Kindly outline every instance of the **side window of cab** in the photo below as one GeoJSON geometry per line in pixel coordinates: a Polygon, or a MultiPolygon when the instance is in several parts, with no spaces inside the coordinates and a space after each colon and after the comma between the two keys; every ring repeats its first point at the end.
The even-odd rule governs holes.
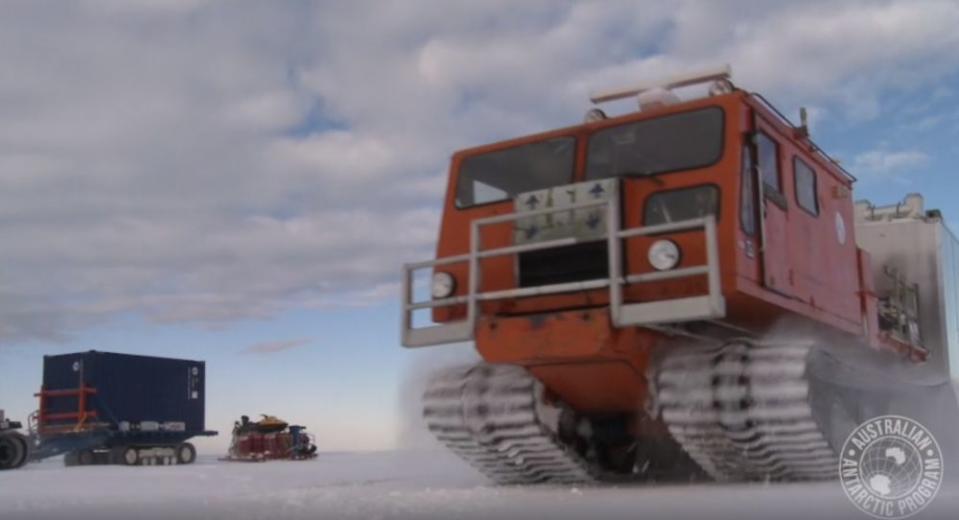
{"type": "Polygon", "coordinates": [[[755,141],[757,153],[757,165],[760,171],[761,177],[763,184],[763,192],[767,198],[771,200],[781,207],[785,209],[786,205],[786,200],[783,194],[780,168],[779,161],[779,148],[777,142],[763,132],[758,132],[755,137],[755,141]]]}
{"type": "Polygon", "coordinates": [[[740,217],[742,229],[746,234],[751,236],[756,234],[755,186],[753,165],[752,150],[751,146],[745,145],[742,150],[741,161],[742,166],[741,171],[741,194],[740,217]]]}
{"type": "Polygon", "coordinates": [[[814,217],[819,215],[819,206],[817,188],[817,181],[816,174],[812,167],[798,157],[793,157],[796,201],[801,208],[814,217]]]}

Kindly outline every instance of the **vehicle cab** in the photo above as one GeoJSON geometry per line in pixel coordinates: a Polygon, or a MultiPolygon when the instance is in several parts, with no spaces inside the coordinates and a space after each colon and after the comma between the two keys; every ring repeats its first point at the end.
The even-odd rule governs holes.
{"type": "MultiPolygon", "coordinates": [[[[715,337],[717,328],[732,334],[765,329],[785,314],[803,316],[853,334],[863,333],[867,302],[861,290],[869,258],[857,249],[853,233],[852,177],[809,140],[805,126],[795,127],[760,96],[733,87],[726,68],[594,96],[594,103],[639,94],[640,111],[610,118],[594,108],[583,124],[459,151],[453,155],[435,260],[405,266],[404,346],[419,346],[475,339],[485,357],[536,354],[523,345],[543,321],[570,318],[594,321],[591,341],[576,341],[577,345],[630,341],[629,334],[653,332],[673,336],[715,337]],[[431,301],[413,302],[412,271],[433,269],[431,301]],[[709,95],[682,101],[667,89],[709,83],[709,95]],[[435,326],[413,328],[412,312],[430,308],[435,326]]],[[[553,351],[563,340],[552,336],[553,351]]]]}

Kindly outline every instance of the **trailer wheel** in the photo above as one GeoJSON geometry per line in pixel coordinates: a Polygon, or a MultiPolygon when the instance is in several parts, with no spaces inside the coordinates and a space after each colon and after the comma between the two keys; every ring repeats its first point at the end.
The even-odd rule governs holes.
{"type": "Polygon", "coordinates": [[[190,443],[186,442],[177,446],[176,451],[176,459],[178,464],[192,464],[196,458],[196,448],[190,443]]]}
{"type": "Polygon", "coordinates": [[[27,447],[26,443],[19,434],[0,434],[0,470],[5,470],[16,469],[22,466],[26,461],[27,455],[26,453],[27,447]]]}
{"type": "Polygon", "coordinates": [[[125,464],[124,457],[125,447],[121,446],[115,446],[110,449],[108,457],[109,459],[108,464],[113,465],[121,465],[125,464]]]}
{"type": "Polygon", "coordinates": [[[139,453],[135,448],[131,447],[126,447],[122,452],[122,460],[123,464],[130,466],[136,465],[140,462],[139,453]]]}
{"type": "Polygon", "coordinates": [[[83,450],[78,453],[78,459],[79,465],[85,466],[88,465],[93,465],[95,461],[94,453],[89,450],[83,450]]]}
{"type": "Polygon", "coordinates": [[[30,441],[20,433],[15,432],[12,437],[15,441],[19,442],[22,448],[22,455],[18,463],[14,465],[13,469],[17,469],[23,466],[28,462],[30,453],[30,441]]]}
{"type": "Polygon", "coordinates": [[[78,452],[69,452],[64,455],[64,467],[72,467],[78,465],[78,452]]]}

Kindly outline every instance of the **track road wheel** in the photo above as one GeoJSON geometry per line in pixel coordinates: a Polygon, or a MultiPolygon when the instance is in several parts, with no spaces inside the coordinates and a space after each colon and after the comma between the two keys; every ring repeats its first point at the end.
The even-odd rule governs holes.
{"type": "Polygon", "coordinates": [[[852,414],[843,403],[837,400],[814,409],[819,420],[820,426],[824,431],[826,437],[831,447],[838,453],[841,449],[848,435],[856,428],[858,421],[855,420],[852,414]]]}
{"type": "Polygon", "coordinates": [[[190,443],[186,442],[176,446],[176,460],[177,464],[192,464],[196,458],[196,448],[190,443]]]}
{"type": "MultiPolygon", "coordinates": [[[[827,440],[835,452],[840,452],[846,439],[866,417],[863,412],[862,405],[869,400],[858,396],[850,390],[826,383],[813,378],[810,382],[811,403],[814,415],[827,440]]],[[[872,399],[880,399],[874,395],[872,399]]],[[[881,412],[874,415],[882,415],[881,412]]]]}
{"type": "Polygon", "coordinates": [[[131,447],[125,447],[122,452],[122,463],[129,466],[133,466],[140,463],[139,453],[135,448],[131,447]]]}
{"type": "Polygon", "coordinates": [[[0,434],[0,470],[17,469],[25,464],[27,457],[27,443],[21,434],[11,433],[13,434],[0,434]]]}

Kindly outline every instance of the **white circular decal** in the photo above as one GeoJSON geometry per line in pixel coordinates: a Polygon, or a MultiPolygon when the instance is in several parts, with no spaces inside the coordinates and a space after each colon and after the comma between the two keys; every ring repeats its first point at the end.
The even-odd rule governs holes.
{"type": "Polygon", "coordinates": [[[835,215],[835,223],[837,238],[839,243],[844,245],[846,242],[846,228],[844,220],[841,214],[837,211],[835,215]]]}
{"type": "Polygon", "coordinates": [[[840,479],[847,496],[860,510],[875,518],[886,519],[902,519],[919,513],[936,497],[942,481],[944,468],[941,451],[937,442],[928,429],[916,421],[902,416],[889,415],[875,418],[863,423],[850,434],[843,446],[840,464],[840,479]]]}

